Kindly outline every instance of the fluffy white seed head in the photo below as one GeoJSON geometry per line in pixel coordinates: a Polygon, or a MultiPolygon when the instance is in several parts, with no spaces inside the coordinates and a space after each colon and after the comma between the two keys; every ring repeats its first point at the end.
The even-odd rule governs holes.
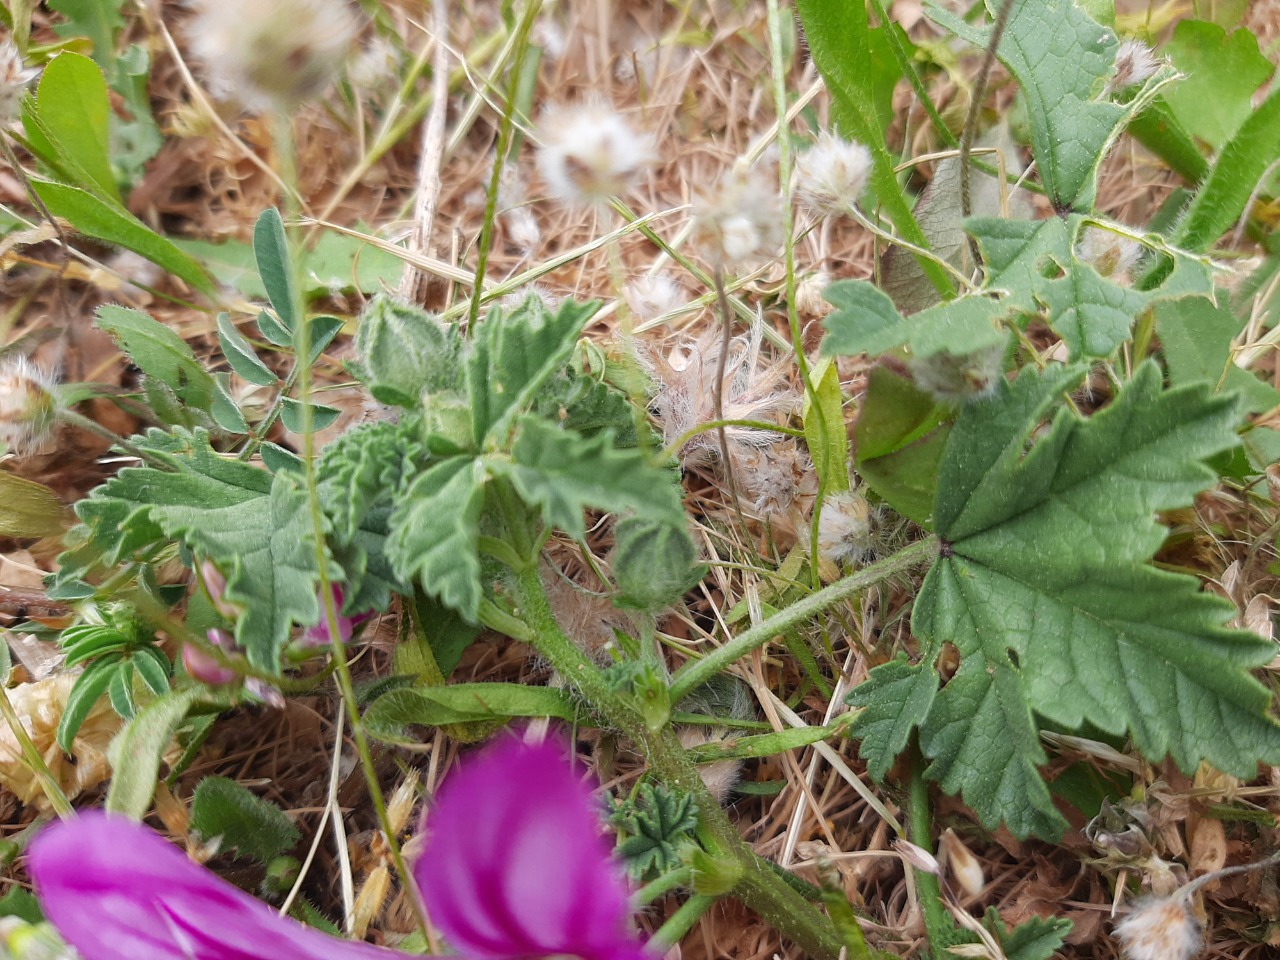
{"type": "Polygon", "coordinates": [[[11,39],[0,40],[0,125],[8,125],[17,119],[20,114],[21,100],[28,84],[38,74],[38,70],[26,67],[21,54],[11,39]]]}
{"type": "Polygon", "coordinates": [[[858,491],[846,491],[829,495],[824,499],[818,521],[818,547],[820,560],[833,564],[863,560],[871,549],[871,520],[872,508],[864,496],[858,491]]]}
{"type": "Polygon", "coordinates": [[[622,194],[657,157],[651,136],[638,132],[611,107],[598,101],[570,106],[553,106],[544,111],[537,123],[541,144],[536,156],[537,168],[551,195],[561,201],[573,204],[604,203],[614,196],[622,194]]]}
{"type": "Polygon", "coordinates": [[[795,168],[795,186],[797,199],[820,215],[841,214],[854,206],[866,185],[872,162],[870,151],[860,143],[847,141],[830,132],[824,132],[812,147],[797,157],[795,168]]]}
{"type": "Polygon", "coordinates": [[[1150,47],[1135,39],[1126,39],[1118,47],[1114,64],[1115,72],[1109,84],[1110,90],[1120,90],[1143,83],[1157,72],[1162,63],[1161,59],[1156,57],[1150,47]]]}
{"type": "Polygon", "coordinates": [[[361,47],[349,64],[347,75],[352,85],[366,94],[376,94],[390,84],[395,84],[401,62],[400,52],[391,40],[383,36],[375,36],[361,47]]]}
{"type": "Polygon", "coordinates": [[[18,456],[28,455],[37,451],[52,435],[56,422],[56,401],[53,393],[54,383],[52,378],[23,357],[16,357],[0,363],[0,442],[11,452],[18,456]]]}
{"type": "Polygon", "coordinates": [[[192,50],[205,66],[212,92],[221,98],[235,100],[254,110],[289,110],[326,90],[347,56],[361,24],[348,0],[192,0],[197,12],[189,32],[192,50]]]}
{"type": "Polygon", "coordinates": [[[698,202],[695,237],[712,260],[722,266],[776,253],[784,238],[784,221],[782,201],[775,184],[758,172],[734,169],[723,178],[717,189],[698,202]]]}
{"type": "Polygon", "coordinates": [[[1129,914],[1115,926],[1115,933],[1121,944],[1128,960],[1190,960],[1200,952],[1203,944],[1203,926],[1194,913],[1188,897],[1176,894],[1171,897],[1151,897],[1136,903],[1129,914]]]}
{"type": "Polygon", "coordinates": [[[623,293],[628,306],[635,315],[643,320],[650,320],[672,311],[684,304],[687,298],[677,283],[665,274],[641,275],[624,285],[623,293]]]}

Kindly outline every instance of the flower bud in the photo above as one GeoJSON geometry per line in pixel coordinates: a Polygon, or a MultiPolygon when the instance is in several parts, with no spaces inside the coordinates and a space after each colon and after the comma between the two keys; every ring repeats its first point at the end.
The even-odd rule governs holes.
{"type": "Polygon", "coordinates": [[[16,357],[0,363],[0,439],[13,454],[23,456],[36,452],[51,437],[56,421],[57,406],[53,391],[54,384],[50,377],[23,357],[16,357]]]}
{"type": "MultiPolygon", "coordinates": [[[[182,649],[182,660],[185,670],[193,679],[211,686],[223,685],[234,681],[237,675],[234,670],[221,664],[209,654],[192,644],[185,644],[182,649]]],[[[210,634],[221,631],[210,631],[210,634]]]]}
{"type": "Polygon", "coordinates": [[[985,877],[983,869],[979,861],[952,829],[948,827],[939,838],[940,850],[944,857],[950,872],[962,892],[969,897],[978,897],[985,888],[985,877]]]}

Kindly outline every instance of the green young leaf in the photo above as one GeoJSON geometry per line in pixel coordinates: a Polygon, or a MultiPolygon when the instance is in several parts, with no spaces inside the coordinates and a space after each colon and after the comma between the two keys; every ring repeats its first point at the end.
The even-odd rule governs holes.
{"type": "Polygon", "coordinates": [[[931,668],[932,656],[925,651],[924,661],[911,666],[902,657],[872,669],[867,680],[848,695],[845,701],[853,707],[862,709],[850,730],[850,736],[860,740],[859,753],[867,765],[868,771],[876,781],[882,781],[897,758],[906,747],[911,733],[928,718],[938,687],[938,677],[931,668]]]}
{"type": "Polygon", "coordinates": [[[114,339],[135,364],[147,374],[166,384],[183,403],[198,410],[208,410],[213,400],[215,386],[213,378],[198,361],[189,345],[171,329],[142,312],[117,305],[102,305],[96,313],[98,325],[114,339]]]}
{"type": "Polygon", "coordinates": [[[828,494],[849,490],[849,444],[843,412],[843,398],[837,365],[829,360],[824,360],[811,372],[815,382],[813,396],[806,395],[802,412],[806,443],[823,491],[828,494]]]}
{"type": "Polygon", "coordinates": [[[355,347],[360,359],[360,373],[375,398],[381,402],[411,409],[419,408],[423,394],[460,390],[463,385],[463,355],[465,343],[456,325],[446,325],[421,309],[397,302],[390,297],[380,296],[373,301],[362,316],[355,340],[355,347]]]}
{"type": "Polygon", "coordinates": [[[119,208],[122,204],[109,157],[109,106],[106,80],[99,66],[87,57],[64,51],[45,67],[30,107],[22,118],[32,147],[72,186],[80,187],[119,208]]]}
{"type": "Polygon", "coordinates": [[[88,666],[77,678],[68,696],[56,733],[56,740],[60,748],[69,756],[73,755],[73,742],[78,731],[111,682],[121,659],[119,654],[101,658],[88,666]]]}
{"type": "Polygon", "coordinates": [[[617,849],[632,876],[639,880],[651,879],[679,866],[685,849],[699,849],[694,836],[698,824],[696,803],[689,794],[674,792],[664,785],[645,782],[638,787],[634,796],[623,801],[609,819],[622,836],[617,849]]]}
{"type": "Polygon", "coordinates": [[[530,415],[520,418],[511,460],[491,460],[490,473],[510,479],[526,503],[541,509],[545,522],[579,539],[585,535],[583,512],[588,506],[610,512],[633,511],[641,517],[674,524],[685,522],[680,493],[672,472],[651,466],[643,451],[615,449],[608,431],[589,440],[530,415]]]}
{"type": "Polygon", "coordinates": [[[302,834],[278,805],[259,797],[240,784],[224,777],[205,777],[198,785],[193,798],[190,825],[193,832],[205,842],[219,840],[218,851],[236,850],[238,854],[265,864],[296,846],[302,834]]]}
{"type": "MultiPolygon", "coordinates": [[[[281,396],[281,419],[286,429],[296,434],[305,433],[303,403],[297,399],[281,396]]],[[[310,403],[311,419],[310,428],[312,432],[323,430],[337,420],[342,411],[337,408],[324,404],[310,403]]]]}
{"type": "Polygon", "coordinates": [[[87,36],[93,44],[93,58],[103,70],[110,70],[114,56],[116,32],[125,25],[120,10],[124,0],[48,0],[47,6],[67,19],[65,23],[54,24],[53,30],[61,37],[87,36]]]}
{"type": "Polygon", "coordinates": [[[76,505],[90,544],[107,564],[115,564],[169,538],[181,540],[194,552],[217,563],[227,576],[226,599],[245,608],[237,623],[236,636],[252,664],[262,670],[279,672],[279,655],[293,623],[314,623],[318,617],[314,539],[305,495],[294,473],[272,474],[239,461],[224,459],[211,449],[206,431],[151,432],[138,443],[173,463],[175,473],[148,466],[126,468],[76,505]]]}
{"type": "MultiPolygon", "coordinates": [[[[1072,0],[1011,0],[1014,5],[997,55],[1016,78],[1024,95],[1031,127],[1032,146],[1040,177],[1056,210],[1089,205],[1094,192],[1096,171],[1128,108],[1096,98],[1110,75],[1118,42],[1114,33],[1092,19],[1072,0]]],[[[926,14],[934,21],[975,46],[986,48],[992,27],[972,27],[932,0],[926,4],[926,14]]]]}
{"type": "Polygon", "coordinates": [[[183,280],[199,291],[211,295],[216,294],[215,286],[197,263],[165,237],[160,236],[126,211],[80,188],[32,177],[30,181],[31,188],[54,216],[67,220],[76,231],[92,238],[122,247],[136,253],[183,280]]]}
{"type": "Polygon", "coordinates": [[[157,782],[161,760],[188,711],[201,694],[200,688],[190,687],[158,697],[135,715],[112,742],[109,752],[114,772],[106,801],[106,811],[138,820],[143,817],[150,806],[157,782]]]}
{"type": "Polygon", "coordinates": [[[455,457],[436,464],[417,476],[399,498],[389,524],[392,532],[386,544],[386,553],[397,575],[405,581],[419,581],[425,591],[472,623],[476,621],[483,589],[478,549],[479,519],[484,500],[485,478],[483,463],[469,457],[455,457]]]}
{"type": "Polygon", "coordinates": [[[619,587],[619,594],[615,600],[618,606],[658,612],[674,603],[705,576],[707,567],[697,564],[697,551],[684,522],[657,521],[636,517],[629,517],[617,523],[614,528],[615,548],[612,559],[613,573],[619,587]]]}
{"type": "Polygon", "coordinates": [[[503,429],[509,422],[509,416],[526,410],[549,379],[561,369],[571,354],[576,339],[597,307],[597,303],[580,304],[566,299],[553,314],[539,297],[532,295],[508,315],[495,308],[472,334],[471,353],[466,363],[474,441],[482,446],[491,434],[500,446],[504,445],[503,429]]]}
{"type": "Polygon", "coordinates": [[[1191,134],[1206,142],[1215,152],[1231,139],[1252,111],[1252,95],[1275,69],[1260,51],[1257,38],[1247,29],[1239,29],[1229,34],[1220,25],[1196,20],[1180,20],[1162,52],[1185,77],[1165,92],[1163,97],[1177,121],[1191,134]],[[1205,109],[1206,104],[1212,104],[1212,109],[1205,109]]]}
{"type": "Polygon", "coordinates": [[[1110,356],[1130,335],[1133,319],[1155,302],[1189,296],[1206,296],[1212,293],[1212,279],[1207,264],[1189,256],[1178,254],[1172,272],[1154,289],[1139,291],[1105,276],[1077,257],[1076,249],[1087,219],[1078,215],[1035,221],[972,219],[966,226],[979,243],[988,268],[987,286],[1009,291],[1006,301],[1028,315],[1044,311],[1048,323],[1065,339],[1073,358],[1110,356]]]}
{"type": "Polygon", "coordinates": [[[1060,918],[1045,919],[1035,916],[1011,929],[1004,924],[995,908],[991,906],[984,918],[984,923],[997,937],[1007,960],[1050,960],[1062,946],[1065,938],[1072,930],[1072,921],[1060,918]]]}
{"type": "MultiPolygon", "coordinates": [[[[877,106],[883,102],[883,86],[889,74],[882,66],[889,58],[873,56],[873,35],[865,4],[850,3],[845,0],[798,0],[796,10],[802,21],[811,56],[831,95],[833,120],[841,135],[864,144],[872,152],[871,184],[889,219],[905,239],[918,246],[927,248],[928,242],[913,216],[911,206],[898,181],[894,168],[898,158],[889,151],[885,138],[885,123],[877,106]]],[[[954,289],[945,271],[928,258],[919,258],[920,267],[941,296],[949,295],[954,289]]]]}
{"type": "Polygon", "coordinates": [[[297,330],[296,306],[299,302],[291,259],[282,218],[274,208],[268,208],[261,213],[254,227],[253,242],[253,251],[259,274],[271,305],[284,326],[291,331],[297,330]]]}
{"type": "Polygon", "coordinates": [[[1155,309],[1156,326],[1172,385],[1179,386],[1205,380],[1222,390],[1238,392],[1248,413],[1263,413],[1280,404],[1280,392],[1249,371],[1240,368],[1233,362],[1232,343],[1246,323],[1227,308],[1216,305],[1206,298],[1189,298],[1159,305],[1155,309]]]}
{"type": "Polygon", "coordinates": [[[222,312],[217,315],[216,321],[219,343],[224,356],[234,371],[245,380],[259,386],[275,386],[279,381],[277,375],[264,364],[251,344],[239,332],[231,321],[229,314],[222,312]]]}
{"type": "Polygon", "coordinates": [[[364,722],[370,734],[386,742],[398,744],[421,744],[421,738],[407,730],[412,726],[443,726],[452,724],[494,721],[504,722],[513,717],[549,717],[581,723],[583,710],[566,691],[545,687],[500,683],[462,683],[454,685],[393,690],[377,698],[364,713],[364,722]]]}
{"type": "Polygon", "coordinates": [[[942,454],[950,426],[946,409],[916,387],[904,372],[882,363],[871,369],[854,428],[855,466],[859,475],[868,486],[898,512],[927,528],[932,526],[932,512],[936,494],[937,466],[942,454]]]}
{"type": "Polygon", "coordinates": [[[1280,728],[1266,714],[1271,697],[1247,670],[1268,661],[1273,651],[1258,636],[1221,626],[1232,614],[1231,604],[1199,591],[1195,579],[1155,569],[1147,563],[1166,533],[1153,518],[1156,511],[1185,504],[1214,477],[1199,461],[1235,444],[1236,404],[1201,385],[1163,391],[1158,367],[1148,361],[1109,406],[1085,421],[1063,407],[1052,413],[1056,397],[1083,373],[1075,368],[1026,373],[994,400],[969,405],[954,427],[940,469],[935,524],[944,546],[915,603],[912,629],[926,641],[926,663],[946,640],[959,648],[962,669],[943,687],[921,728],[921,747],[934,762],[928,771],[950,792],[959,791],[990,827],[1002,820],[1017,834],[1054,835],[1063,825],[1035,768],[1044,760],[1032,712],[1070,729],[1089,723],[1105,732],[1131,735],[1141,753],[1154,761],[1168,755],[1185,771],[1205,760],[1235,776],[1249,776],[1257,763],[1280,759],[1280,728]]]}

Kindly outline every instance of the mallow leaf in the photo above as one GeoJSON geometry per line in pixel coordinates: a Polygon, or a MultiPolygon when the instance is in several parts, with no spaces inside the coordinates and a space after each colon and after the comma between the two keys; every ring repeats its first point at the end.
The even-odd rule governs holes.
{"type": "Polygon", "coordinates": [[[221,457],[210,446],[207,431],[175,431],[169,435],[153,430],[135,442],[174,466],[172,473],[150,465],[126,468],[76,505],[77,514],[89,530],[89,540],[109,564],[120,562],[165,539],[178,539],[202,559],[211,559],[227,575],[226,599],[244,607],[236,626],[236,637],[254,667],[278,673],[280,653],[293,623],[313,623],[318,617],[314,533],[300,479],[289,472],[274,475],[243,462],[221,457]]]}
{"type": "Polygon", "coordinates": [[[965,228],[978,240],[988,272],[987,287],[1008,291],[1004,302],[1028,314],[1040,313],[1068,345],[1072,359],[1110,356],[1129,336],[1135,318],[1154,302],[1212,293],[1212,279],[1207,264],[1187,254],[1175,254],[1172,270],[1155,289],[1139,291],[1102,274],[1077,256],[1076,249],[1084,230],[1103,230],[1099,227],[1086,227],[1088,219],[1079,214],[1034,221],[971,218],[965,228]]]}
{"type": "Polygon", "coordinates": [[[950,792],[960,791],[989,827],[1004,821],[1015,834],[1054,836],[1063,826],[1035,769],[1045,760],[1037,736],[1037,716],[1072,729],[1087,723],[1113,734],[1128,734],[1148,759],[1170,758],[1188,772],[1204,760],[1235,776],[1251,776],[1258,763],[1280,760],[1280,728],[1267,714],[1271,696],[1248,672],[1271,659],[1273,646],[1255,635],[1223,627],[1234,611],[1229,603],[1200,591],[1196,579],[1156,569],[1147,562],[1166,536],[1154,513],[1186,504],[1214,479],[1201,460],[1236,444],[1234,397],[1215,396],[1209,383],[1163,390],[1158,366],[1148,361],[1108,406],[1085,420],[1055,401],[1083,373],[1079,367],[1026,372],[994,398],[968,405],[953,429],[939,469],[935,524],[943,546],[913,607],[913,628],[924,644],[923,663],[931,665],[944,641],[958,648],[962,666],[920,718],[926,694],[898,663],[873,670],[872,681],[887,692],[886,703],[875,703],[876,686],[852,696],[869,706],[863,750],[882,768],[903,741],[903,728],[919,721],[921,748],[932,761],[928,772],[950,792]]]}
{"type": "MultiPolygon", "coordinates": [[[[1112,69],[1118,42],[1114,33],[1092,19],[1074,0],[1012,0],[1013,8],[997,55],[1017,80],[1024,95],[1031,128],[1032,145],[1040,176],[1056,209],[1063,210],[1088,203],[1093,194],[1095,173],[1127,109],[1098,97],[1112,69]]],[[[926,15],[945,28],[979,48],[986,48],[992,28],[971,26],[932,0],[926,4],[926,15]]]]}
{"type": "Polygon", "coordinates": [[[456,456],[439,462],[417,476],[400,496],[389,521],[390,534],[385,545],[386,554],[398,576],[406,581],[419,581],[425,591],[472,623],[476,622],[482,592],[481,569],[478,550],[479,520],[484,501],[485,477],[483,462],[472,457],[456,456]]]}
{"type": "Polygon", "coordinates": [[[326,511],[332,520],[334,537],[343,543],[354,538],[365,517],[375,504],[388,501],[406,477],[425,464],[429,457],[419,437],[419,422],[407,417],[399,423],[382,421],[358,425],[326,445],[317,464],[317,474],[326,511]]]}

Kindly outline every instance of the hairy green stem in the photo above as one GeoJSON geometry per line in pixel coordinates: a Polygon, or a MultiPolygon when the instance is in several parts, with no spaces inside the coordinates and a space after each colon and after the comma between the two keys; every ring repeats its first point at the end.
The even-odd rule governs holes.
{"type": "MultiPolygon", "coordinates": [[[[327,526],[319,495],[311,397],[310,326],[307,320],[299,281],[304,246],[298,222],[296,187],[298,182],[291,116],[277,116],[277,143],[282,179],[294,189],[285,192],[289,227],[289,268],[292,273],[292,312],[298,328],[294,329],[298,399],[300,404],[303,472],[311,523],[314,554],[318,575],[323,619],[329,632],[335,677],[376,816],[394,867],[406,891],[415,891],[414,883],[389,816],[386,802],[359,709],[338,621],[338,613],[328,569],[327,526]]],[[[407,898],[432,952],[438,952],[433,932],[420,897],[411,893],[407,898]]]]}
{"type": "Polygon", "coordinates": [[[697,922],[715,903],[716,897],[704,895],[694,895],[678,908],[652,937],[651,943],[660,949],[668,949],[678,943],[693,927],[697,922]]]}
{"type": "Polygon", "coordinates": [[[517,28],[513,61],[510,68],[505,105],[500,121],[498,139],[489,183],[483,220],[477,244],[477,261],[474,286],[469,308],[468,325],[473,328],[479,318],[484,281],[492,243],[494,223],[496,219],[498,194],[503,170],[512,140],[514,125],[515,102],[521,80],[522,68],[529,46],[529,35],[541,5],[541,0],[529,0],[517,28]]]}
{"type": "Polygon", "coordinates": [[[684,865],[662,875],[640,888],[633,897],[633,901],[640,905],[647,905],[659,899],[678,888],[691,885],[693,878],[693,869],[684,865]]]}
{"type": "Polygon", "coordinates": [[[577,691],[604,722],[625,734],[643,751],[652,771],[666,784],[693,797],[699,811],[701,833],[710,838],[712,846],[737,862],[743,872],[731,892],[817,960],[836,960],[842,944],[831,922],[762,860],[743,841],[717,801],[710,795],[683,747],[669,726],[657,731],[649,730],[639,709],[630,698],[613,689],[600,669],[560,631],[535,565],[515,573],[514,590],[518,606],[517,613],[531,629],[530,642],[577,691]]]}
{"type": "MultiPolygon", "coordinates": [[[[913,745],[910,751],[910,777],[908,799],[908,822],[910,842],[933,854],[932,821],[928,784],[923,775],[925,761],[917,746],[913,745]]],[[[942,956],[942,948],[949,942],[954,926],[945,908],[938,875],[915,869],[914,877],[931,951],[934,956],[942,956]]]]}
{"type": "Polygon", "coordinates": [[[700,660],[688,664],[675,674],[671,687],[671,701],[674,705],[684,696],[743,657],[780,635],[805,623],[836,604],[852,598],[865,589],[931,560],[937,553],[939,541],[936,537],[929,537],[905,548],[892,556],[869,565],[795,603],[759,624],[742,633],[700,660]]]}

